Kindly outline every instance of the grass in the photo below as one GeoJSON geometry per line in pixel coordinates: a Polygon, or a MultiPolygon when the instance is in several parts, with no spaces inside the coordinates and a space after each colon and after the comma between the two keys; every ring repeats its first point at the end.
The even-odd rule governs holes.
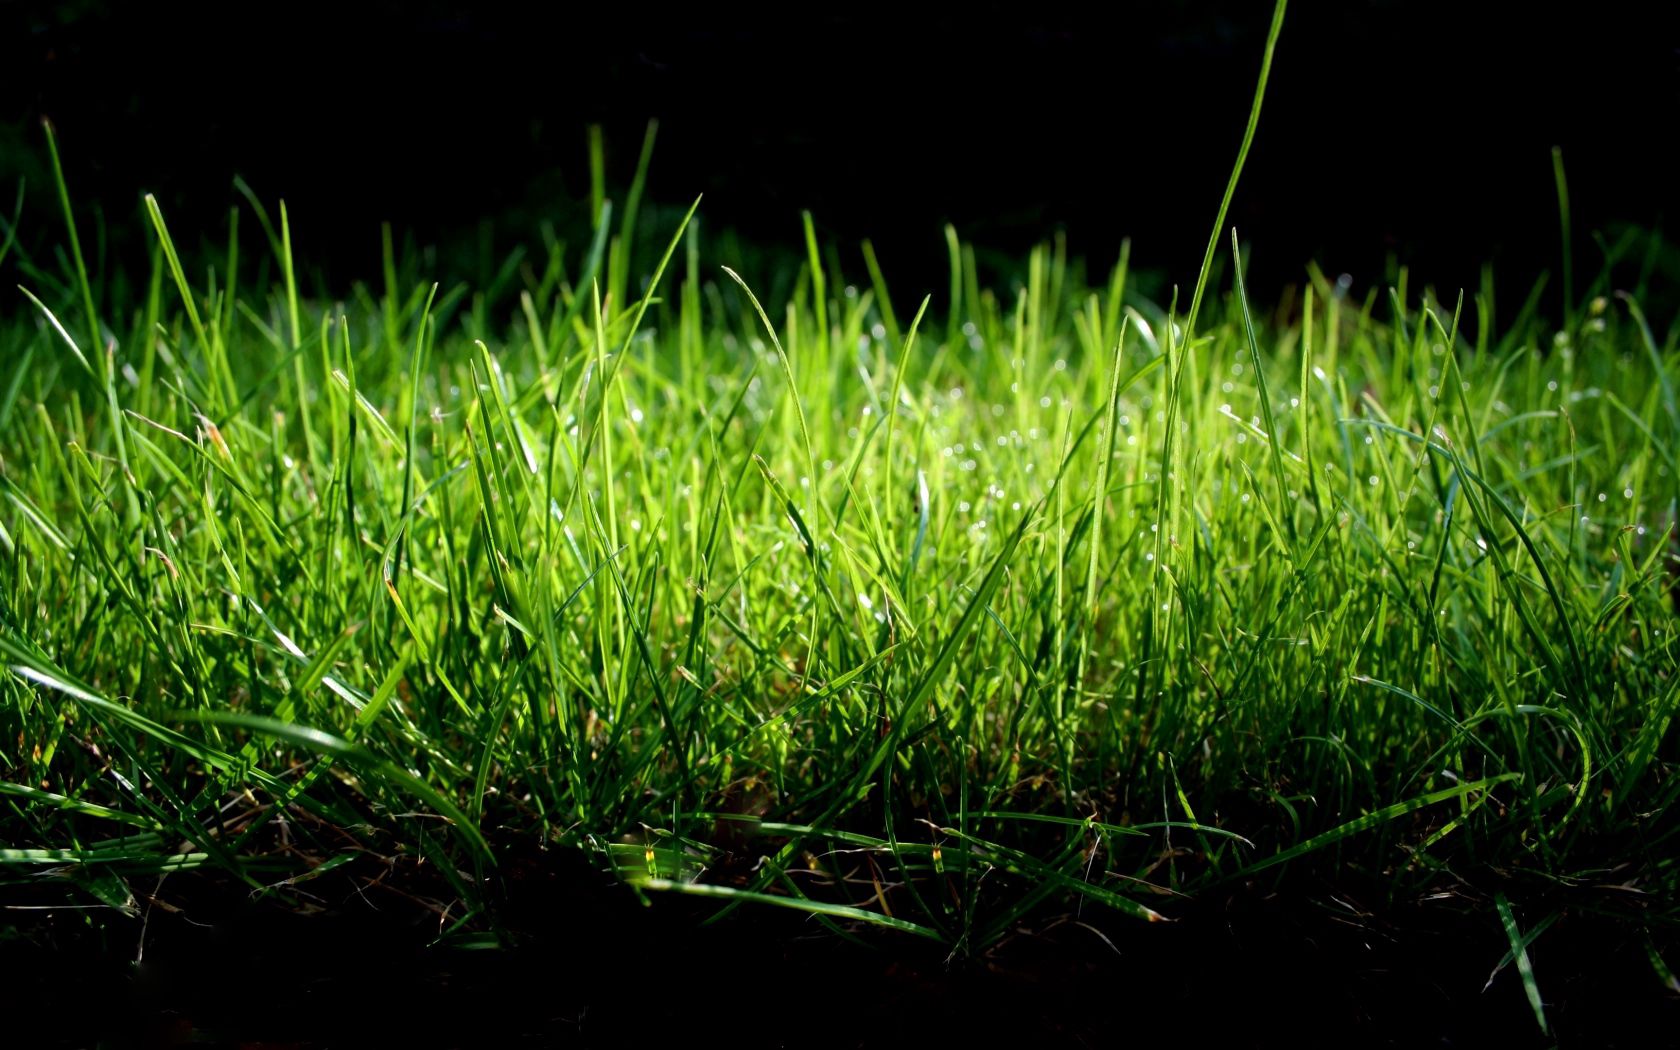
{"type": "Polygon", "coordinates": [[[495,904],[499,851],[522,838],[580,847],[644,892],[706,895],[722,908],[789,906],[843,933],[873,925],[977,953],[1044,908],[1101,907],[1147,921],[1171,916],[1182,899],[1359,874],[1397,898],[1450,890],[1481,902],[1544,1027],[1544,929],[1565,906],[1641,930],[1658,978],[1671,966],[1677,855],[1675,513],[1680,491],[1677,330],[1659,340],[1605,268],[1550,327],[1530,300],[1513,317],[1497,313],[1490,293],[1442,298],[1410,281],[1360,295],[1314,270],[1289,302],[1256,313],[1223,203],[1189,304],[1141,297],[1120,262],[1098,273],[1049,245],[1030,254],[1021,281],[992,285],[950,230],[950,290],[893,289],[869,246],[852,268],[804,222],[804,260],[772,296],[708,265],[698,212],[637,214],[652,132],[621,215],[595,175],[592,241],[577,253],[550,242],[481,290],[433,286],[387,234],[383,281],[339,301],[310,297],[287,215],[246,190],[223,247],[183,257],[155,200],[146,199],[155,252],[138,281],[89,270],[61,176],[65,255],[33,257],[9,237],[11,279],[26,289],[0,333],[0,597],[1,879],[57,902],[132,910],[171,872],[207,868],[280,900],[302,899],[309,878],[370,852],[421,858],[458,899],[438,920],[444,938],[505,937],[495,904]]]}

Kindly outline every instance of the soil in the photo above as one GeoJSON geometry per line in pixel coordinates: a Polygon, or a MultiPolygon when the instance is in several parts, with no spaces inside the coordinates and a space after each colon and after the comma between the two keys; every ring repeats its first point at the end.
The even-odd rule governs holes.
{"type": "Polygon", "coordinates": [[[1365,912],[1342,887],[1286,898],[1258,887],[1166,908],[1176,921],[1150,924],[1102,912],[1046,913],[982,955],[960,961],[914,939],[870,933],[850,942],[803,916],[765,908],[745,909],[707,926],[716,903],[665,895],[644,904],[576,854],[555,850],[505,861],[500,922],[517,946],[474,950],[436,945],[446,890],[415,871],[336,871],[285,901],[190,872],[171,876],[133,919],[109,919],[113,912],[11,911],[0,929],[0,995],[10,1046],[399,1047],[701,1045],[798,1048],[949,1045],[1116,1046],[1172,1041],[1224,1046],[1655,1046],[1680,1026],[1680,1000],[1657,981],[1638,933],[1589,912],[1567,910],[1531,948],[1553,1035],[1541,1036],[1513,966],[1484,987],[1508,945],[1490,906],[1462,899],[1432,899],[1365,912]]]}

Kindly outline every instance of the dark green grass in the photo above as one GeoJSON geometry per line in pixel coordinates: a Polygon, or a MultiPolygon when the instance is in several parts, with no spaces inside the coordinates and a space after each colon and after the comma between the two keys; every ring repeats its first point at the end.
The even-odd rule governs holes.
{"type": "Polygon", "coordinates": [[[873,253],[843,272],[805,224],[807,262],[773,302],[700,262],[694,211],[637,246],[639,179],[621,216],[597,188],[596,237],[579,253],[551,245],[502,272],[496,289],[437,288],[387,244],[384,281],[334,303],[301,297],[287,214],[249,195],[224,249],[188,270],[155,203],[153,265],[124,285],[89,273],[72,225],[57,260],[12,253],[3,263],[24,292],[0,330],[0,602],[1,876],[10,887],[62,887],[62,903],[131,908],[171,870],[209,867],[285,900],[298,880],[367,850],[411,852],[438,866],[458,897],[441,929],[453,937],[495,934],[497,849],[528,836],[582,848],[644,888],[803,908],[843,931],[868,922],[977,952],[1037,909],[1100,905],[1149,920],[1173,913],[1175,897],[1355,874],[1400,896],[1455,890],[1487,904],[1545,1024],[1529,949],[1549,918],[1524,902],[1557,897],[1645,931],[1657,976],[1676,920],[1674,511],[1680,492],[1675,332],[1659,340],[1604,273],[1573,297],[1560,325],[1408,285],[1356,294],[1314,271],[1284,308],[1245,300],[1236,237],[1218,220],[1201,276],[1181,299],[1145,300],[1129,287],[1126,261],[1095,275],[1050,247],[1031,253],[1019,282],[989,289],[954,231],[949,290],[888,289],[873,253]]]}

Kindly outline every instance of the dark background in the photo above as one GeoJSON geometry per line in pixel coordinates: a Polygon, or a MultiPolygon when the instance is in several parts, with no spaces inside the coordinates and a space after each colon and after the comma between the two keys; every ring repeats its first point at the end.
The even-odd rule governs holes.
{"type": "MultiPolygon", "coordinates": [[[[1129,234],[1136,262],[1191,281],[1245,121],[1272,5],[1250,2],[1111,4],[1100,13],[1052,4],[887,5],[655,6],[301,0],[286,4],[70,2],[0,5],[0,195],[9,203],[18,173],[31,176],[25,243],[54,243],[39,117],[54,119],[77,201],[102,206],[117,253],[133,242],[140,192],[156,191],[176,230],[221,236],[234,173],[290,205],[300,253],[332,284],[377,275],[380,220],[443,248],[436,266],[471,276],[482,227],[502,253],[546,219],[575,232],[588,189],[585,125],[605,125],[610,182],[628,182],[647,118],[661,120],[647,199],[681,205],[703,191],[706,228],[735,227],[750,241],[797,247],[802,207],[861,280],[857,241],[873,237],[893,287],[944,287],[943,222],[985,246],[1014,252],[1061,228],[1075,251],[1106,267],[1129,234]]],[[[1578,274],[1597,269],[1591,230],[1660,225],[1676,199],[1672,148],[1680,116],[1680,41],[1671,4],[1600,1],[1588,4],[1294,0],[1278,49],[1266,109],[1230,218],[1253,248],[1255,294],[1300,280],[1309,258],[1365,287],[1382,282],[1396,259],[1439,288],[1475,287],[1484,261],[1520,293],[1541,269],[1557,267],[1559,241],[1550,147],[1563,147],[1575,217],[1578,274]]]]}

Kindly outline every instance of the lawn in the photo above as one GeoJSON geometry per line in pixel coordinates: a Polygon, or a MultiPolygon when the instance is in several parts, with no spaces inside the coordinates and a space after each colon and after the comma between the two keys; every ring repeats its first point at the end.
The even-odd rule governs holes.
{"type": "Polygon", "coordinates": [[[597,179],[591,241],[536,240],[483,287],[439,286],[388,229],[381,279],[320,295],[284,205],[247,193],[215,244],[178,229],[149,197],[150,267],[103,273],[89,256],[86,209],[60,181],[64,217],[52,254],[6,240],[0,422],[0,895],[97,925],[147,913],[190,878],[209,877],[290,910],[322,909],[321,887],[414,881],[441,947],[516,944],[523,933],[505,894],[511,858],[572,849],[659,909],[679,898],[714,923],[784,909],[835,937],[928,943],[954,960],[976,957],[1050,915],[1139,924],[1182,918],[1200,902],[1287,891],[1329,901],[1343,885],[1374,909],[1427,900],[1492,932],[1481,966],[1547,1030],[1549,930],[1575,922],[1617,932],[1653,1000],[1674,984],[1680,655],[1675,652],[1680,330],[1646,323],[1651,238],[1616,241],[1603,272],[1555,275],[1522,304],[1434,288],[1401,269],[1392,285],[1308,271],[1279,303],[1250,302],[1223,204],[1197,280],[1150,298],[1128,276],[1128,252],[1088,265],[1051,242],[999,273],[949,229],[949,286],[889,289],[890,264],[865,245],[822,244],[808,214],[790,263],[756,286],[710,260],[703,209],[640,208],[641,179],[617,202],[597,179]],[[1543,289],[1562,287],[1562,313],[1547,318],[1543,289]]]}

